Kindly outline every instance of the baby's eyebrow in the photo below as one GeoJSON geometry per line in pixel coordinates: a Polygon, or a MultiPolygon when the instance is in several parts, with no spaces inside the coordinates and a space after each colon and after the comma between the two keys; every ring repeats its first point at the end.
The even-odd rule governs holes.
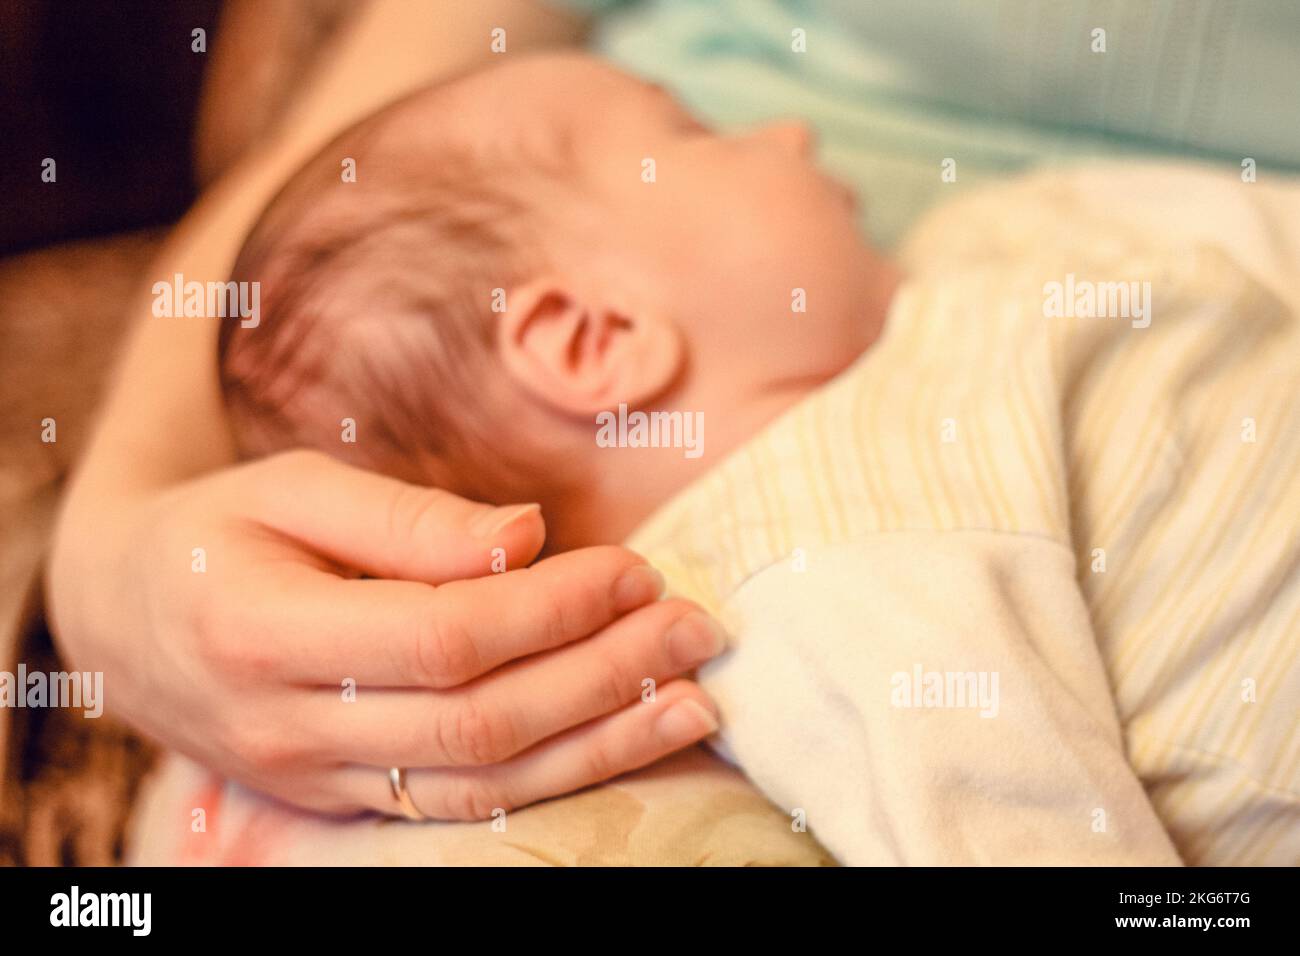
{"type": "Polygon", "coordinates": [[[681,108],[681,104],[677,97],[670,89],[659,83],[652,81],[646,81],[645,86],[655,98],[665,101],[676,107],[681,108]]]}
{"type": "Polygon", "coordinates": [[[677,117],[683,119],[692,129],[700,131],[711,131],[709,126],[701,122],[691,110],[668,88],[658,82],[646,80],[642,82],[642,87],[659,103],[670,108],[677,117]]]}
{"type": "Polygon", "coordinates": [[[661,83],[653,80],[637,77],[630,77],[630,82],[626,88],[630,92],[639,95],[647,100],[654,100],[664,102],[675,102],[673,95],[669,89],[661,83]]]}

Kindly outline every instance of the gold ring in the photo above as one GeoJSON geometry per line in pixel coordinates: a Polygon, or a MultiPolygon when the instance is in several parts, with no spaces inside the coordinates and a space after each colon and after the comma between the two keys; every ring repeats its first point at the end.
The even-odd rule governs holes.
{"type": "Polygon", "coordinates": [[[393,767],[389,771],[389,780],[393,796],[397,802],[403,816],[410,820],[423,821],[429,819],[415,805],[408,791],[406,782],[407,768],[393,767]]]}

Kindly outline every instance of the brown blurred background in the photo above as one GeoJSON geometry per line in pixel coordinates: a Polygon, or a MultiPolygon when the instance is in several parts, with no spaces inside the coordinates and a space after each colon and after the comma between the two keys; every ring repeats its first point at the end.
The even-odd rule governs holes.
{"type": "MultiPolygon", "coordinates": [[[[361,3],[346,0],[0,0],[0,260],[0,670],[13,670],[20,659],[32,670],[61,669],[39,611],[39,575],[61,487],[87,436],[101,389],[124,334],[126,299],[142,279],[165,234],[198,193],[274,125],[302,78],[361,3]],[[57,443],[41,443],[41,420],[57,419],[57,443]],[[41,181],[42,160],[56,160],[57,182],[41,181]],[[195,29],[205,30],[206,52],[192,50],[195,29]]],[[[106,719],[87,722],[50,710],[0,710],[0,865],[110,864],[120,859],[125,811],[151,756],[146,744],[106,719]]]]}
{"type": "Polygon", "coordinates": [[[191,52],[190,33],[199,28],[212,38],[220,4],[215,0],[179,0],[173,3],[127,4],[95,0],[73,4],[51,0],[7,0],[0,10],[0,112],[14,120],[6,123],[5,161],[0,167],[0,187],[11,206],[0,226],[0,253],[6,254],[46,243],[168,222],[180,215],[194,193],[191,152],[200,87],[208,57],[191,52]],[[45,156],[58,162],[57,188],[42,182],[38,174],[45,156]]]}

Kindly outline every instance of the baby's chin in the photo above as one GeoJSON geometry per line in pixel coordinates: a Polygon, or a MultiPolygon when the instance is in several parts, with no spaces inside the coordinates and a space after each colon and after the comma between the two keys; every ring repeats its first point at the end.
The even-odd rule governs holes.
{"type": "MultiPolygon", "coordinates": [[[[869,288],[852,290],[853,306],[843,318],[836,320],[834,331],[827,329],[825,335],[830,346],[821,365],[823,375],[826,380],[836,377],[851,366],[877,343],[883,333],[887,317],[899,283],[899,276],[891,266],[886,266],[869,288]]],[[[881,260],[873,258],[878,266],[881,260]]]]}

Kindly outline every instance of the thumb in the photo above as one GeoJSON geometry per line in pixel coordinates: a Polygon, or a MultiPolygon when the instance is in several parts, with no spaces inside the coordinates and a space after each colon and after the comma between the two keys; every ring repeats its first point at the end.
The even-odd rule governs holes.
{"type": "Polygon", "coordinates": [[[294,539],[335,562],[379,578],[423,581],[431,584],[486,575],[496,570],[522,568],[537,556],[545,540],[545,526],[537,503],[496,507],[471,501],[441,489],[415,485],[346,465],[318,452],[292,451],[266,458],[242,469],[250,486],[239,490],[241,500],[252,503],[254,520],[294,539]]]}

